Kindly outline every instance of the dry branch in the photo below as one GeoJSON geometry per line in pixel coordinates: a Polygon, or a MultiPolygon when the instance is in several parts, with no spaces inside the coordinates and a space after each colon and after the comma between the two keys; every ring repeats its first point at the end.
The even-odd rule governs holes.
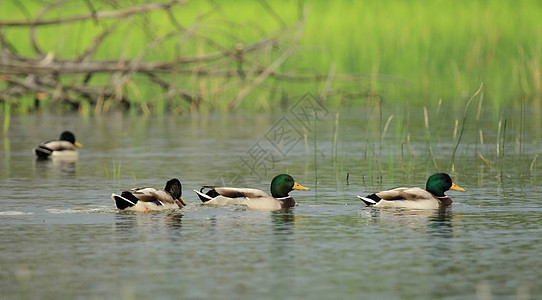
{"type": "Polygon", "coordinates": [[[0,27],[28,27],[32,26],[55,25],[87,20],[92,19],[96,20],[110,18],[123,18],[135,14],[159,10],[168,10],[175,5],[185,1],[173,0],[167,3],[153,4],[146,4],[132,7],[127,9],[102,12],[94,12],[84,15],[53,19],[49,20],[42,20],[38,19],[29,21],[0,21],[0,27]]]}
{"type": "Polygon", "coordinates": [[[106,11],[96,10],[89,1],[80,2],[89,10],[87,14],[55,18],[46,18],[61,9],[61,5],[71,0],[58,0],[42,8],[33,19],[22,21],[0,21],[0,102],[24,95],[40,94],[39,98],[47,97],[55,101],[66,102],[76,107],[81,100],[96,104],[96,111],[101,110],[107,100],[122,103],[131,103],[130,96],[142,98],[134,80],[163,91],[159,94],[154,93],[153,99],[161,98],[169,100],[178,98],[196,108],[200,105],[204,96],[215,95],[234,86],[238,88],[228,103],[228,109],[235,109],[255,88],[265,88],[263,82],[269,78],[281,81],[326,81],[325,93],[330,94],[331,80],[359,80],[361,76],[325,75],[293,72],[281,73],[276,70],[297,50],[304,25],[304,18],[289,28],[280,17],[264,0],[260,0],[261,5],[280,27],[273,34],[267,34],[257,26],[249,26],[261,34],[262,38],[249,43],[240,41],[235,32],[244,26],[231,21],[222,22],[230,27],[218,28],[206,26],[204,22],[220,13],[221,9],[217,6],[200,14],[190,26],[184,26],[177,20],[175,11],[185,4],[182,0],[173,0],[163,3],[151,3],[133,6],[129,8],[106,11]],[[69,59],[42,47],[37,42],[41,28],[77,22],[87,22],[91,21],[101,30],[95,35],[87,38],[90,43],[69,59]],[[99,49],[107,47],[108,38],[119,34],[119,28],[134,21],[135,15],[143,17],[142,29],[148,31],[146,45],[133,57],[96,58],[99,49]],[[16,27],[29,27],[30,48],[37,54],[33,57],[21,55],[14,42],[6,38],[5,32],[16,27]],[[146,57],[160,57],[159,51],[168,42],[181,46],[190,43],[194,45],[205,45],[205,51],[196,50],[192,52],[175,51],[175,56],[168,60],[150,60],[146,57]],[[151,31],[152,19],[144,17],[151,11],[163,14],[162,20],[169,20],[169,31],[159,34],[151,31]],[[99,22],[104,19],[114,19],[105,26],[99,22]],[[217,38],[212,36],[221,36],[220,43],[217,38]],[[100,79],[93,81],[97,75],[100,79]]]}

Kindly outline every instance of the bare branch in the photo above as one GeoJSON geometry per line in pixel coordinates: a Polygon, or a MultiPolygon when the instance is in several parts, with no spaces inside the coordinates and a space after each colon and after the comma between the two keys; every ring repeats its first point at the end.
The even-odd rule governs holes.
{"type": "Polygon", "coordinates": [[[294,42],[292,46],[288,47],[282,54],[279,58],[274,61],[265,71],[258,75],[258,77],[250,84],[240,91],[237,96],[233,101],[228,104],[228,108],[231,109],[236,108],[242,101],[256,86],[260,84],[275,71],[289,57],[294,53],[295,47],[301,38],[304,26],[304,17],[298,25],[294,38],[294,42]]]}
{"type": "Polygon", "coordinates": [[[281,27],[283,29],[287,28],[287,26],[285,22],[275,10],[271,7],[267,1],[263,0],[258,0],[258,1],[264,8],[268,13],[271,17],[272,16],[275,20],[281,27]]]}
{"type": "Polygon", "coordinates": [[[153,4],[146,4],[137,6],[133,6],[127,9],[114,11],[98,12],[84,15],[53,19],[49,20],[45,20],[17,21],[0,21],[0,27],[22,27],[37,26],[48,25],[63,24],[91,19],[95,19],[118,18],[151,11],[162,10],[168,9],[174,5],[181,3],[181,0],[173,0],[167,3],[153,4]]]}
{"type": "MultiPolygon", "coordinates": [[[[174,10],[185,0],[169,0],[165,3],[151,3],[119,9],[115,1],[105,3],[113,10],[102,11],[90,0],[76,1],[88,11],[86,15],[66,16],[60,11],[68,0],[49,0],[33,18],[29,17],[23,21],[0,21],[0,71],[0,101],[24,95],[33,95],[40,98],[67,103],[76,109],[82,101],[96,104],[95,112],[107,111],[111,105],[129,107],[133,98],[138,99],[138,108],[146,114],[163,99],[169,104],[188,103],[191,110],[199,109],[201,104],[212,105],[208,98],[235,96],[227,104],[227,109],[234,109],[256,90],[281,97],[279,82],[324,82],[322,97],[337,95],[355,97],[331,86],[337,81],[352,82],[357,85],[365,76],[373,78],[379,75],[346,75],[335,74],[333,67],[327,75],[322,75],[310,69],[291,69],[285,72],[278,72],[279,68],[298,50],[305,22],[305,15],[290,28],[265,0],[258,0],[267,14],[279,25],[272,33],[265,30],[256,20],[243,23],[228,20],[217,2],[197,16],[188,26],[178,20],[174,10]],[[92,19],[97,26],[92,28],[93,36],[76,36],[85,46],[69,54],[57,53],[38,45],[41,26],[58,26],[92,19]],[[35,56],[24,56],[17,53],[6,33],[13,27],[29,26],[29,36],[35,56]],[[133,44],[121,44],[120,52],[108,57],[103,54],[111,42],[117,43],[111,38],[133,32],[142,38],[145,46],[135,49],[133,44]],[[45,18],[57,12],[63,17],[52,19],[45,18]],[[160,18],[145,13],[155,11],[160,18]],[[240,34],[248,29],[252,30],[252,34],[240,34]],[[150,88],[152,96],[144,92],[150,88]],[[126,32],[117,32],[124,27],[126,32]],[[274,86],[266,82],[271,79],[274,86]],[[144,14],[136,18],[134,14],[144,14]],[[254,40],[250,36],[260,36],[254,40]],[[102,19],[114,19],[107,22],[102,19]]],[[[185,105],[180,105],[175,110],[187,109],[185,105]]]]}
{"type": "Polygon", "coordinates": [[[87,58],[94,54],[99,47],[102,41],[110,34],[121,24],[122,20],[119,19],[113,24],[109,27],[103,30],[101,34],[97,36],[85,51],[74,60],[77,62],[81,62],[87,58]]]}

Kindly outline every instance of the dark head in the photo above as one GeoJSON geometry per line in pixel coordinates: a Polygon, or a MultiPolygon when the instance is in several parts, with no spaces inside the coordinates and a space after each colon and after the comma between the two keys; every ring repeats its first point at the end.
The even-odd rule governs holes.
{"type": "Polygon", "coordinates": [[[309,189],[298,184],[294,180],[290,175],[286,174],[282,174],[274,177],[271,183],[271,188],[270,188],[272,196],[276,198],[280,198],[287,197],[290,191],[294,190],[309,190],[309,189]]]}
{"type": "Polygon", "coordinates": [[[168,192],[174,199],[176,199],[180,200],[183,205],[186,206],[186,202],[182,199],[182,187],[181,182],[176,178],[172,178],[174,179],[169,180],[164,187],[164,191],[168,192]]]}
{"type": "Polygon", "coordinates": [[[81,147],[82,145],[78,142],[77,142],[73,133],[69,131],[65,131],[61,133],[59,140],[62,141],[67,141],[73,144],[77,147],[81,147]]]}
{"type": "Polygon", "coordinates": [[[464,189],[459,187],[453,183],[449,175],[445,173],[436,173],[438,174],[431,175],[428,179],[426,185],[426,190],[438,197],[443,197],[446,195],[443,193],[450,189],[460,191],[465,191],[464,189]]]}

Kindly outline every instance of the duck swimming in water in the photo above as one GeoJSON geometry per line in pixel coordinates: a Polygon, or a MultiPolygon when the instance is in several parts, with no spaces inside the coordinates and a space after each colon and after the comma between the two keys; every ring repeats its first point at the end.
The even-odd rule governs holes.
{"type": "Polygon", "coordinates": [[[56,158],[54,157],[63,158],[72,158],[76,159],[78,157],[78,153],[77,149],[83,146],[78,142],[77,142],[73,133],[69,131],[63,131],[58,140],[54,140],[42,143],[38,147],[34,148],[34,152],[39,159],[56,158]]]}
{"type": "Polygon", "coordinates": [[[295,206],[296,202],[288,193],[293,190],[310,190],[300,185],[288,174],[282,174],[274,177],[271,183],[271,194],[258,189],[225,187],[206,187],[210,189],[206,193],[202,193],[205,187],[199,191],[195,190],[202,202],[207,205],[221,206],[226,205],[241,205],[251,209],[262,210],[278,210],[295,206]]]}
{"type": "Polygon", "coordinates": [[[143,188],[135,188],[130,190],[124,191],[119,195],[113,193],[111,197],[115,202],[118,209],[133,211],[151,211],[181,208],[187,204],[182,198],[182,187],[181,183],[176,177],[167,182],[163,189],[164,190],[159,190],[147,187],[143,188]]]}
{"type": "Polygon", "coordinates": [[[426,183],[426,188],[424,189],[417,187],[401,187],[389,190],[377,192],[364,197],[357,195],[367,206],[382,207],[408,208],[417,209],[436,209],[448,206],[452,204],[452,199],[443,193],[449,190],[466,191],[453,183],[449,175],[445,173],[437,173],[429,177],[426,183]]]}

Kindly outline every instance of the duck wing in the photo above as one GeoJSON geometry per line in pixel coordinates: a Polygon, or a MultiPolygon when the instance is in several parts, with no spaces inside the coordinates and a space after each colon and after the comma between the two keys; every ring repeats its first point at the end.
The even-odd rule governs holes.
{"type": "MultiPolygon", "coordinates": [[[[153,188],[136,188],[128,191],[124,191],[122,194],[123,197],[130,199],[131,197],[135,198],[139,201],[146,202],[152,202],[156,204],[157,205],[162,205],[162,201],[161,197],[164,198],[164,196],[159,194],[160,191],[157,190],[153,188]]],[[[168,197],[171,198],[171,196],[168,197]]],[[[173,201],[172,198],[171,201],[173,201]]]]}
{"type": "Polygon", "coordinates": [[[423,200],[432,199],[436,197],[424,189],[417,187],[413,187],[409,188],[405,187],[401,187],[390,190],[378,192],[375,194],[382,199],[390,201],[396,200],[419,201],[423,200]]]}
{"type": "Polygon", "coordinates": [[[38,158],[42,158],[44,159],[49,157],[53,152],[54,151],[42,144],[35,148],[34,147],[34,151],[36,155],[38,158]]]}
{"type": "Polygon", "coordinates": [[[212,189],[203,194],[203,189],[200,191],[195,190],[201,200],[206,204],[215,206],[234,205],[243,205],[249,208],[256,209],[275,210],[281,208],[281,202],[262,190],[247,188],[216,187],[203,187],[212,189]]]}
{"type": "Polygon", "coordinates": [[[151,193],[154,197],[157,200],[165,204],[172,204],[176,203],[175,199],[167,192],[163,190],[158,190],[155,192],[151,193]]]}
{"type": "Polygon", "coordinates": [[[58,141],[50,141],[42,144],[38,147],[42,148],[44,147],[49,149],[53,151],[75,150],[77,150],[76,146],[70,142],[66,141],[60,141],[56,140],[58,141]]]}
{"type": "Polygon", "coordinates": [[[126,196],[131,197],[131,193],[127,192],[124,192],[123,195],[112,194],[111,197],[115,202],[117,208],[122,210],[131,207],[135,206],[137,202],[137,198],[135,198],[136,202],[132,201],[135,199],[130,199],[126,198],[126,196]]]}
{"type": "Polygon", "coordinates": [[[234,188],[224,187],[220,187],[218,188],[214,188],[214,189],[219,195],[230,198],[253,198],[251,199],[260,198],[264,198],[273,197],[269,194],[261,190],[248,188],[234,188]]]}
{"type": "Polygon", "coordinates": [[[127,191],[130,193],[140,201],[147,202],[159,202],[167,204],[176,203],[174,198],[167,192],[163,190],[158,190],[154,188],[137,188],[127,191]]]}

